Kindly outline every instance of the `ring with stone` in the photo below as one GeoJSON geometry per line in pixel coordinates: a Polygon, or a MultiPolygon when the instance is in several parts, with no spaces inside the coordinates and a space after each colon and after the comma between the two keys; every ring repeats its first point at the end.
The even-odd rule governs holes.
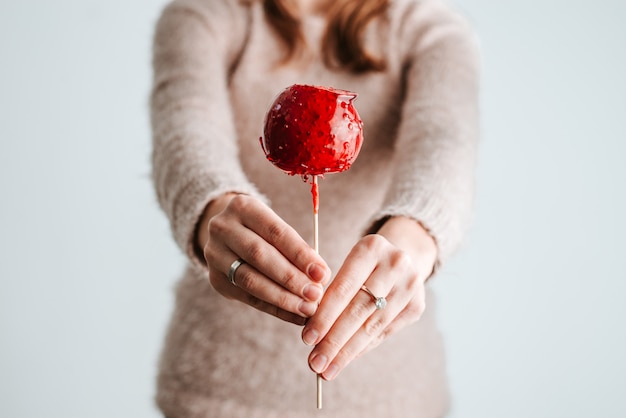
{"type": "Polygon", "coordinates": [[[375,306],[377,310],[381,310],[385,308],[387,304],[386,298],[384,297],[378,297],[373,294],[365,285],[362,285],[360,289],[367,293],[373,300],[375,304],[375,306]]]}
{"type": "Polygon", "coordinates": [[[228,274],[228,279],[232,285],[237,286],[235,282],[235,275],[236,271],[241,265],[245,263],[240,257],[239,259],[235,260],[231,265],[228,274]]]}

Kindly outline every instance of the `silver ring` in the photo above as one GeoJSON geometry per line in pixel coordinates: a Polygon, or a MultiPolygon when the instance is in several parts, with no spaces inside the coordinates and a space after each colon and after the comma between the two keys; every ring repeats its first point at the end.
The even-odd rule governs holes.
{"type": "Polygon", "coordinates": [[[235,273],[238,268],[243,264],[246,263],[241,259],[237,259],[231,264],[228,275],[228,279],[232,285],[237,286],[235,282],[235,273]]]}
{"type": "Polygon", "coordinates": [[[361,290],[365,291],[374,301],[376,309],[378,310],[382,310],[383,309],[387,306],[387,302],[385,297],[378,297],[373,294],[365,285],[361,285],[361,290]]]}

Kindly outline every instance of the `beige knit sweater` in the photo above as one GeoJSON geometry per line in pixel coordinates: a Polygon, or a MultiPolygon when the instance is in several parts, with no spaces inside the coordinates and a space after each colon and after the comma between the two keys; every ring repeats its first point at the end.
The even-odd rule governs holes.
{"type": "Polygon", "coordinates": [[[312,235],[310,188],[300,178],[288,176],[267,161],[259,145],[264,115],[275,96],[284,88],[295,83],[331,86],[359,93],[355,104],[364,122],[364,146],[350,171],[326,176],[320,183],[320,252],[335,273],[352,246],[377,219],[390,215],[405,215],[420,221],[436,238],[440,261],[445,260],[461,241],[470,212],[478,127],[478,56],[475,38],[465,21],[439,0],[393,0],[387,18],[368,26],[368,49],[387,59],[387,71],[356,76],[326,69],[319,59],[319,43],[325,26],[322,17],[310,16],[303,20],[303,29],[313,58],[308,63],[276,67],[283,46],[265,21],[259,2],[247,7],[236,0],[176,0],[165,9],[156,29],[154,49],[154,82],[152,104],[154,182],[160,204],[170,220],[175,239],[191,260],[178,286],[176,304],[161,359],[157,403],[167,417],[439,417],[444,415],[448,404],[442,343],[433,318],[432,291],[427,296],[428,309],[420,321],[395,335],[373,351],[354,361],[337,379],[324,385],[324,410],[315,409],[315,377],[306,364],[309,348],[300,341],[301,328],[222,297],[209,285],[207,269],[194,257],[191,244],[195,226],[206,204],[224,192],[237,191],[261,198],[311,243],[312,235]]]}

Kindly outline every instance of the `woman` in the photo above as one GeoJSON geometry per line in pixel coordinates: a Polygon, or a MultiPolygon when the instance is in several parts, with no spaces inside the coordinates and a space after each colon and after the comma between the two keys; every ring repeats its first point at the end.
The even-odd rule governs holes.
{"type": "Polygon", "coordinates": [[[157,402],[166,417],[439,417],[445,415],[448,403],[442,343],[433,318],[432,295],[425,282],[458,245],[468,222],[478,130],[478,64],[476,43],[468,24],[440,0],[175,0],[165,9],[156,29],[152,102],[154,180],[160,204],[170,220],[175,239],[191,260],[178,286],[176,304],[160,365],[157,402]],[[267,109],[280,91],[295,83],[336,87],[358,93],[356,104],[364,124],[364,145],[350,171],[325,177],[320,184],[320,256],[312,250],[311,196],[300,178],[285,175],[266,160],[258,141],[267,109]],[[326,379],[323,410],[315,409],[315,372],[326,379]],[[384,296],[388,306],[378,310],[373,299],[384,296]]]}

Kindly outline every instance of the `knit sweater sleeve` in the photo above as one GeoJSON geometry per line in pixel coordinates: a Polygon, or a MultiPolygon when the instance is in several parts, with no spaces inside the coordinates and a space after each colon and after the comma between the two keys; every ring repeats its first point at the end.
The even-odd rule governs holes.
{"type": "Polygon", "coordinates": [[[229,77],[244,46],[248,25],[245,8],[235,1],[223,0],[204,1],[200,0],[175,0],[165,8],[156,27],[153,49],[154,78],[151,99],[151,119],[153,135],[153,179],[159,203],[169,219],[176,243],[193,259],[193,238],[196,225],[206,205],[213,199],[226,192],[244,193],[263,198],[245,176],[239,161],[233,117],[228,90],[229,77]]]}
{"type": "Polygon", "coordinates": [[[438,264],[445,260],[461,242],[471,217],[477,142],[479,133],[478,91],[479,77],[479,58],[477,42],[472,31],[464,20],[440,1],[424,1],[405,16],[402,38],[404,48],[406,92],[396,144],[396,162],[391,184],[381,209],[374,219],[403,215],[418,220],[434,238],[438,247],[438,264]]]}

